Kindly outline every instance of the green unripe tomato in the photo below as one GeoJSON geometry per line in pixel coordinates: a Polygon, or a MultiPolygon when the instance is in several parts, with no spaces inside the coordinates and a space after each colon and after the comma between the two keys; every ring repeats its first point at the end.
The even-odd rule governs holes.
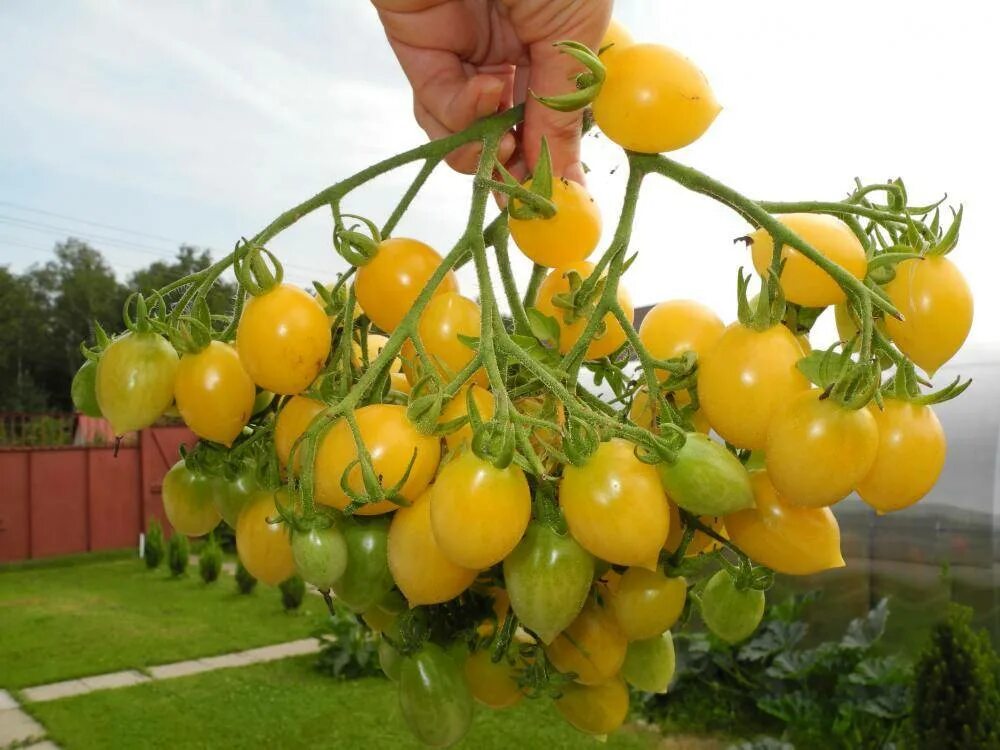
{"type": "Polygon", "coordinates": [[[700,609],[702,618],[708,628],[721,639],[729,643],[737,643],[748,637],[756,630],[763,616],[765,605],[765,597],[764,592],[756,589],[738,590],[732,577],[726,570],[720,570],[710,579],[701,595],[700,609]]]}
{"type": "Polygon", "coordinates": [[[653,693],[666,693],[675,671],[676,661],[673,640],[670,631],[666,631],[660,635],[649,639],[630,642],[621,671],[622,677],[632,686],[643,691],[653,693]]]}
{"type": "Polygon", "coordinates": [[[76,410],[90,417],[100,418],[102,414],[97,401],[96,388],[97,362],[90,360],[86,360],[74,376],[71,386],[71,397],[76,410]]]}
{"type": "Polygon", "coordinates": [[[304,532],[294,532],[291,540],[292,554],[298,571],[303,580],[321,590],[329,590],[343,575],[348,565],[348,554],[347,545],[343,535],[334,525],[324,528],[314,528],[304,532]]]}
{"type": "Polygon", "coordinates": [[[663,462],[657,465],[662,485],[670,498],[680,507],[699,516],[721,516],[754,506],[753,493],[748,473],[740,461],[723,446],[702,433],[692,432],[687,434],[687,438],[674,463],[663,462]]]}

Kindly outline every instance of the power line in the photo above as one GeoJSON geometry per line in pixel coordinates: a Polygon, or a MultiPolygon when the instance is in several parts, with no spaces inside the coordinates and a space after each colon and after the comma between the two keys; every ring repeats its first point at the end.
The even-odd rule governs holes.
{"type": "Polygon", "coordinates": [[[184,244],[178,240],[149,233],[85,219],[55,212],[6,201],[0,200],[0,205],[32,213],[84,224],[114,231],[171,243],[177,245],[184,244]]]}

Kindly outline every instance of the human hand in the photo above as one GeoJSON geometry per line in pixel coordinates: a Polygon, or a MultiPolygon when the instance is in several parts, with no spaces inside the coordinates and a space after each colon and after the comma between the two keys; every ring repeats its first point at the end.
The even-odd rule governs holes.
{"type": "MultiPolygon", "coordinates": [[[[373,0],[391,45],[413,89],[415,119],[431,138],[439,138],[464,129],[478,119],[511,107],[516,102],[525,101],[525,121],[517,132],[504,135],[497,156],[518,179],[524,179],[537,161],[543,136],[549,145],[555,175],[583,182],[580,160],[581,112],[555,112],[526,95],[528,90],[549,96],[573,91],[572,76],[580,70],[579,63],[553,46],[554,42],[573,38],[594,49],[599,43],[610,19],[612,0],[373,0]]],[[[446,160],[456,170],[474,173],[482,145],[472,143],[454,151],[446,160]]]]}

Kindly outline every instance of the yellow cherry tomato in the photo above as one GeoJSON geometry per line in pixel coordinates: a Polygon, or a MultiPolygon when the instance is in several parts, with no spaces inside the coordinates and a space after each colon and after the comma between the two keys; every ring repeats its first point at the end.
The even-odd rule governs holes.
{"type": "Polygon", "coordinates": [[[431,497],[431,520],[436,541],[443,554],[454,563],[466,568],[485,569],[503,560],[514,548],[523,536],[531,515],[531,492],[523,471],[513,463],[502,470],[479,458],[470,450],[464,450],[444,466],[437,477],[431,497]]]}
{"type": "MultiPolygon", "coordinates": [[[[418,326],[419,337],[442,379],[448,381],[455,377],[475,356],[475,351],[460,340],[459,335],[478,338],[481,332],[481,309],[475,302],[457,293],[451,292],[435,296],[428,304],[421,316],[418,326]]],[[[481,368],[474,373],[471,380],[484,388],[489,384],[485,371],[481,368]]],[[[411,344],[405,351],[412,362],[418,362],[411,344]]]]}
{"type": "Polygon", "coordinates": [[[255,385],[244,369],[237,353],[230,345],[214,340],[207,347],[196,353],[185,354],[181,359],[177,371],[174,390],[177,407],[187,426],[201,438],[230,446],[235,438],[240,435],[252,414],[256,393],[255,385]]]}
{"type": "MultiPolygon", "coordinates": [[[[629,418],[637,425],[649,430],[653,430],[653,417],[647,389],[643,387],[636,392],[629,413],[629,418]]],[[[699,408],[689,417],[696,431],[706,434],[710,431],[711,427],[702,409],[699,408]]],[[[671,392],[676,408],[681,409],[691,404],[691,395],[685,390],[671,392]]]]}
{"type": "Polygon", "coordinates": [[[610,607],[622,631],[630,641],[647,639],[660,635],[677,621],[683,610],[687,596],[687,583],[683,577],[668,578],[659,572],[637,567],[630,567],[621,577],[610,598],[610,607]]]}
{"type": "Polygon", "coordinates": [[[391,382],[391,389],[404,394],[410,394],[412,390],[412,387],[409,380],[403,372],[394,372],[390,374],[391,382]]]}
{"type": "Polygon", "coordinates": [[[840,547],[840,533],[837,521],[830,508],[804,508],[791,505],[780,496],[765,471],[751,472],[756,507],[725,516],[725,523],[729,538],[754,561],[787,575],[806,575],[845,566],[840,547]]]}
{"type": "Polygon", "coordinates": [[[906,260],[897,265],[895,278],[884,287],[893,304],[903,316],[902,322],[888,315],[884,321],[889,335],[902,352],[931,376],[958,351],[970,332],[973,315],[973,302],[971,292],[965,279],[956,266],[946,257],[927,257],[923,259],[906,260]]]}
{"type": "Polygon", "coordinates": [[[653,44],[633,44],[605,58],[606,79],[592,106],[596,124],[612,141],[629,150],[645,153],[657,153],[679,149],[698,139],[710,126],[721,109],[704,75],[690,60],[671,48],[653,44]]]}
{"type": "Polygon", "coordinates": [[[394,514],[388,536],[388,560],[393,579],[411,606],[442,603],[456,597],[468,588],[476,578],[478,572],[454,564],[442,552],[435,539],[431,525],[431,490],[423,494],[409,507],[401,508],[394,514]]]}
{"type": "MultiPolygon", "coordinates": [[[[723,335],[725,326],[721,319],[708,307],[690,300],[671,300],[657,304],[647,312],[638,330],[640,340],[654,358],[664,360],[680,356],[692,350],[700,359],[723,335]]],[[[659,377],[664,378],[669,374],[660,370],[659,377]]]]}
{"type": "Polygon", "coordinates": [[[821,399],[822,392],[816,388],[801,393],[775,414],[768,431],[765,453],[765,463],[769,477],[780,495],[790,504],[808,507],[820,507],[830,505],[844,498],[867,474],[875,460],[879,443],[879,434],[876,420],[868,409],[849,410],[831,399],[821,399]]]}
{"type": "MultiPolygon", "coordinates": [[[[276,417],[274,431],[274,444],[279,461],[283,467],[287,466],[293,446],[312,421],[325,407],[323,403],[314,399],[303,396],[294,396],[283,404],[276,417]]],[[[303,449],[301,445],[297,448],[296,467],[300,466],[303,449]]]]}
{"type": "MultiPolygon", "coordinates": [[[[413,306],[419,294],[440,265],[443,259],[433,248],[417,240],[404,238],[390,238],[381,242],[374,257],[366,264],[358,268],[355,281],[355,290],[358,303],[371,321],[383,331],[390,332],[396,328],[413,306]]],[[[457,277],[450,270],[435,290],[435,295],[458,291],[457,277]]]]}
{"type": "MultiPolygon", "coordinates": [[[[385,347],[388,341],[388,336],[374,333],[368,333],[367,338],[367,361],[370,363],[380,354],[385,347]]],[[[352,340],[352,363],[355,367],[362,368],[364,361],[362,354],[362,349],[360,343],[352,340]]],[[[402,362],[398,357],[393,359],[389,366],[390,373],[400,373],[402,370],[402,362]]]]}
{"type": "MultiPolygon", "coordinates": [[[[670,513],[670,527],[668,536],[664,546],[665,550],[672,553],[677,550],[683,538],[684,529],[678,507],[671,500],[668,504],[670,513]]],[[[691,557],[703,553],[711,552],[721,547],[721,543],[698,529],[694,534],[685,551],[685,557],[691,557]]],[[[698,520],[703,524],[722,536],[726,536],[726,530],[721,516],[699,516],[698,520]]]]}
{"type": "Polygon", "coordinates": [[[611,612],[590,599],[575,620],[546,647],[546,653],[556,668],[563,673],[575,673],[577,682],[587,685],[596,685],[606,682],[617,674],[623,663],[627,647],[627,640],[611,612]]]}
{"type": "MultiPolygon", "coordinates": [[[[388,404],[372,404],[358,409],[354,413],[362,440],[371,458],[375,473],[380,479],[383,488],[388,489],[398,484],[410,466],[409,473],[399,492],[403,499],[413,502],[426,490],[433,478],[440,458],[440,443],[438,438],[420,433],[407,418],[405,406],[388,404]]],[[[351,501],[341,486],[342,476],[349,466],[348,485],[354,492],[365,494],[365,489],[360,465],[356,463],[358,452],[352,432],[346,420],[341,419],[323,437],[316,456],[315,495],[317,502],[343,510],[351,501]]],[[[362,515],[374,515],[394,511],[398,506],[388,500],[363,505],[357,512],[362,515]]]]}
{"type": "MultiPolygon", "coordinates": [[[[867,260],[863,246],[848,226],[838,218],[822,214],[801,213],[778,216],[779,221],[828,259],[839,265],[858,280],[863,279],[867,272],[867,260]]],[[[847,297],[836,281],[812,261],[791,246],[783,245],[782,258],[786,261],[779,281],[787,301],[809,307],[822,307],[844,303],[847,297]]],[[[758,273],[765,276],[771,263],[774,247],[772,238],[763,228],[750,234],[753,263],[758,273]]]]}
{"type": "Polygon", "coordinates": [[[881,513],[899,510],[914,504],[929,492],[937,481],[944,466],[947,449],[945,434],[937,417],[930,407],[886,397],[881,411],[874,404],[869,407],[878,427],[879,441],[875,460],[868,472],[855,488],[863,501],[881,513]]]}
{"type": "Polygon", "coordinates": [[[250,298],[245,304],[237,330],[237,349],[243,365],[253,382],[262,388],[283,395],[296,394],[306,389],[321,371],[329,355],[331,346],[331,331],[327,316],[319,302],[300,288],[287,284],[281,284],[258,296],[250,298]]]}
{"type": "Polygon", "coordinates": [[[669,508],[656,468],[639,460],[634,453],[635,446],[627,441],[616,438],[601,444],[583,466],[566,465],[559,487],[559,501],[572,535],[587,551],[601,559],[620,565],[649,565],[654,563],[667,537],[669,526],[669,508]]]}
{"type": "Polygon", "coordinates": [[[620,22],[616,19],[612,18],[597,49],[600,53],[600,57],[602,61],[606,61],[612,55],[633,44],[634,40],[628,29],[620,22]]]}
{"type": "MultiPolygon", "coordinates": [[[[559,351],[564,354],[569,352],[586,328],[589,319],[585,315],[567,323],[565,316],[566,311],[553,304],[553,297],[571,290],[567,274],[571,271],[576,271],[584,281],[593,273],[594,265],[586,261],[580,261],[553,269],[546,277],[539,287],[535,307],[542,313],[555,319],[560,327],[559,351]]],[[[604,318],[605,330],[600,336],[593,339],[588,346],[585,355],[587,359],[598,359],[611,354],[626,342],[626,333],[612,313],[607,313],[604,318]]],[[[630,320],[634,312],[630,296],[625,288],[620,284],[617,290],[617,300],[630,320]]]]}
{"type": "Polygon", "coordinates": [[[592,686],[572,684],[562,686],[560,697],[555,700],[555,705],[560,714],[576,729],[587,734],[601,736],[611,734],[621,727],[627,717],[629,705],[629,691],[624,681],[618,677],[599,685],[592,686]]]}
{"type": "Polygon", "coordinates": [[[236,542],[239,559],[250,574],[267,585],[276,586],[294,575],[296,571],[288,533],[283,523],[279,520],[273,523],[268,520],[279,519],[274,498],[277,497],[284,507],[290,504],[287,492],[281,489],[276,493],[269,490],[260,490],[253,493],[247,504],[240,513],[236,529],[236,542]]]}
{"type": "MultiPolygon", "coordinates": [[[[445,423],[467,417],[467,388],[472,388],[472,398],[483,421],[487,421],[493,417],[495,409],[495,401],[491,393],[478,385],[471,385],[462,390],[443,407],[440,422],[445,423]]],[[[458,429],[446,435],[445,440],[449,450],[456,451],[464,444],[471,444],[473,433],[471,425],[467,423],[458,429]]]]}
{"type": "Polygon", "coordinates": [[[491,708],[498,709],[510,707],[518,703],[523,697],[523,693],[518,686],[514,669],[506,659],[493,663],[489,649],[482,649],[469,654],[464,663],[464,674],[474,699],[491,708]]]}
{"type": "Polygon", "coordinates": [[[776,411],[792,398],[809,387],[809,382],[795,365],[803,356],[799,342],[787,328],[779,324],[760,332],[735,322],[727,328],[723,335],[704,357],[699,368],[698,389],[700,404],[714,430],[727,441],[742,448],[763,449],[770,423],[776,411]]]}
{"type": "MultiPolygon", "coordinates": [[[[601,234],[601,217],[597,204],[582,185],[566,179],[553,179],[551,200],[557,209],[554,216],[547,218],[518,219],[511,216],[508,221],[511,236],[524,254],[534,262],[547,267],[555,267],[586,259],[598,244],[601,234]]],[[[530,190],[533,182],[529,179],[523,186],[530,190]]]]}
{"type": "MultiPolygon", "coordinates": [[[[526,415],[554,422],[561,428],[565,425],[565,414],[560,402],[548,395],[543,396],[527,396],[515,400],[514,405],[519,412],[526,415]]],[[[533,427],[529,436],[529,442],[537,454],[544,455],[545,445],[561,448],[562,436],[560,432],[543,427],[533,427]]],[[[555,460],[550,458],[549,463],[555,460]]]]}

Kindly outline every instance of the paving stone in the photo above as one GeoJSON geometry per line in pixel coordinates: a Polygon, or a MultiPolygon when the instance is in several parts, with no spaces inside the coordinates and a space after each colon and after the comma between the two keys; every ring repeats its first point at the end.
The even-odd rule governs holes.
{"type": "Polygon", "coordinates": [[[17,744],[23,744],[33,739],[40,740],[44,737],[46,733],[44,728],[28,714],[18,708],[13,708],[0,711],[0,747],[17,744]]]}
{"type": "Polygon", "coordinates": [[[131,686],[149,681],[149,677],[135,670],[126,670],[117,672],[104,674],[85,678],[81,680],[90,690],[98,690],[111,689],[131,686]]]}
{"type": "Polygon", "coordinates": [[[19,707],[18,703],[13,698],[7,690],[0,690],[0,711],[19,707]]]}
{"type": "Polygon", "coordinates": [[[281,643],[249,650],[241,653],[250,663],[258,663],[314,653],[318,652],[321,646],[320,642],[313,637],[292,642],[281,643]]]}
{"type": "Polygon", "coordinates": [[[167,679],[181,677],[212,670],[212,666],[206,665],[202,660],[192,660],[161,665],[150,667],[148,670],[153,679],[167,679]]]}
{"type": "Polygon", "coordinates": [[[91,690],[82,680],[69,680],[65,681],[27,688],[21,691],[22,697],[29,702],[44,702],[85,693],[91,690]]]}
{"type": "Polygon", "coordinates": [[[210,669],[217,669],[247,666],[251,662],[246,659],[243,653],[230,653],[217,656],[204,658],[199,660],[210,669]]]}

